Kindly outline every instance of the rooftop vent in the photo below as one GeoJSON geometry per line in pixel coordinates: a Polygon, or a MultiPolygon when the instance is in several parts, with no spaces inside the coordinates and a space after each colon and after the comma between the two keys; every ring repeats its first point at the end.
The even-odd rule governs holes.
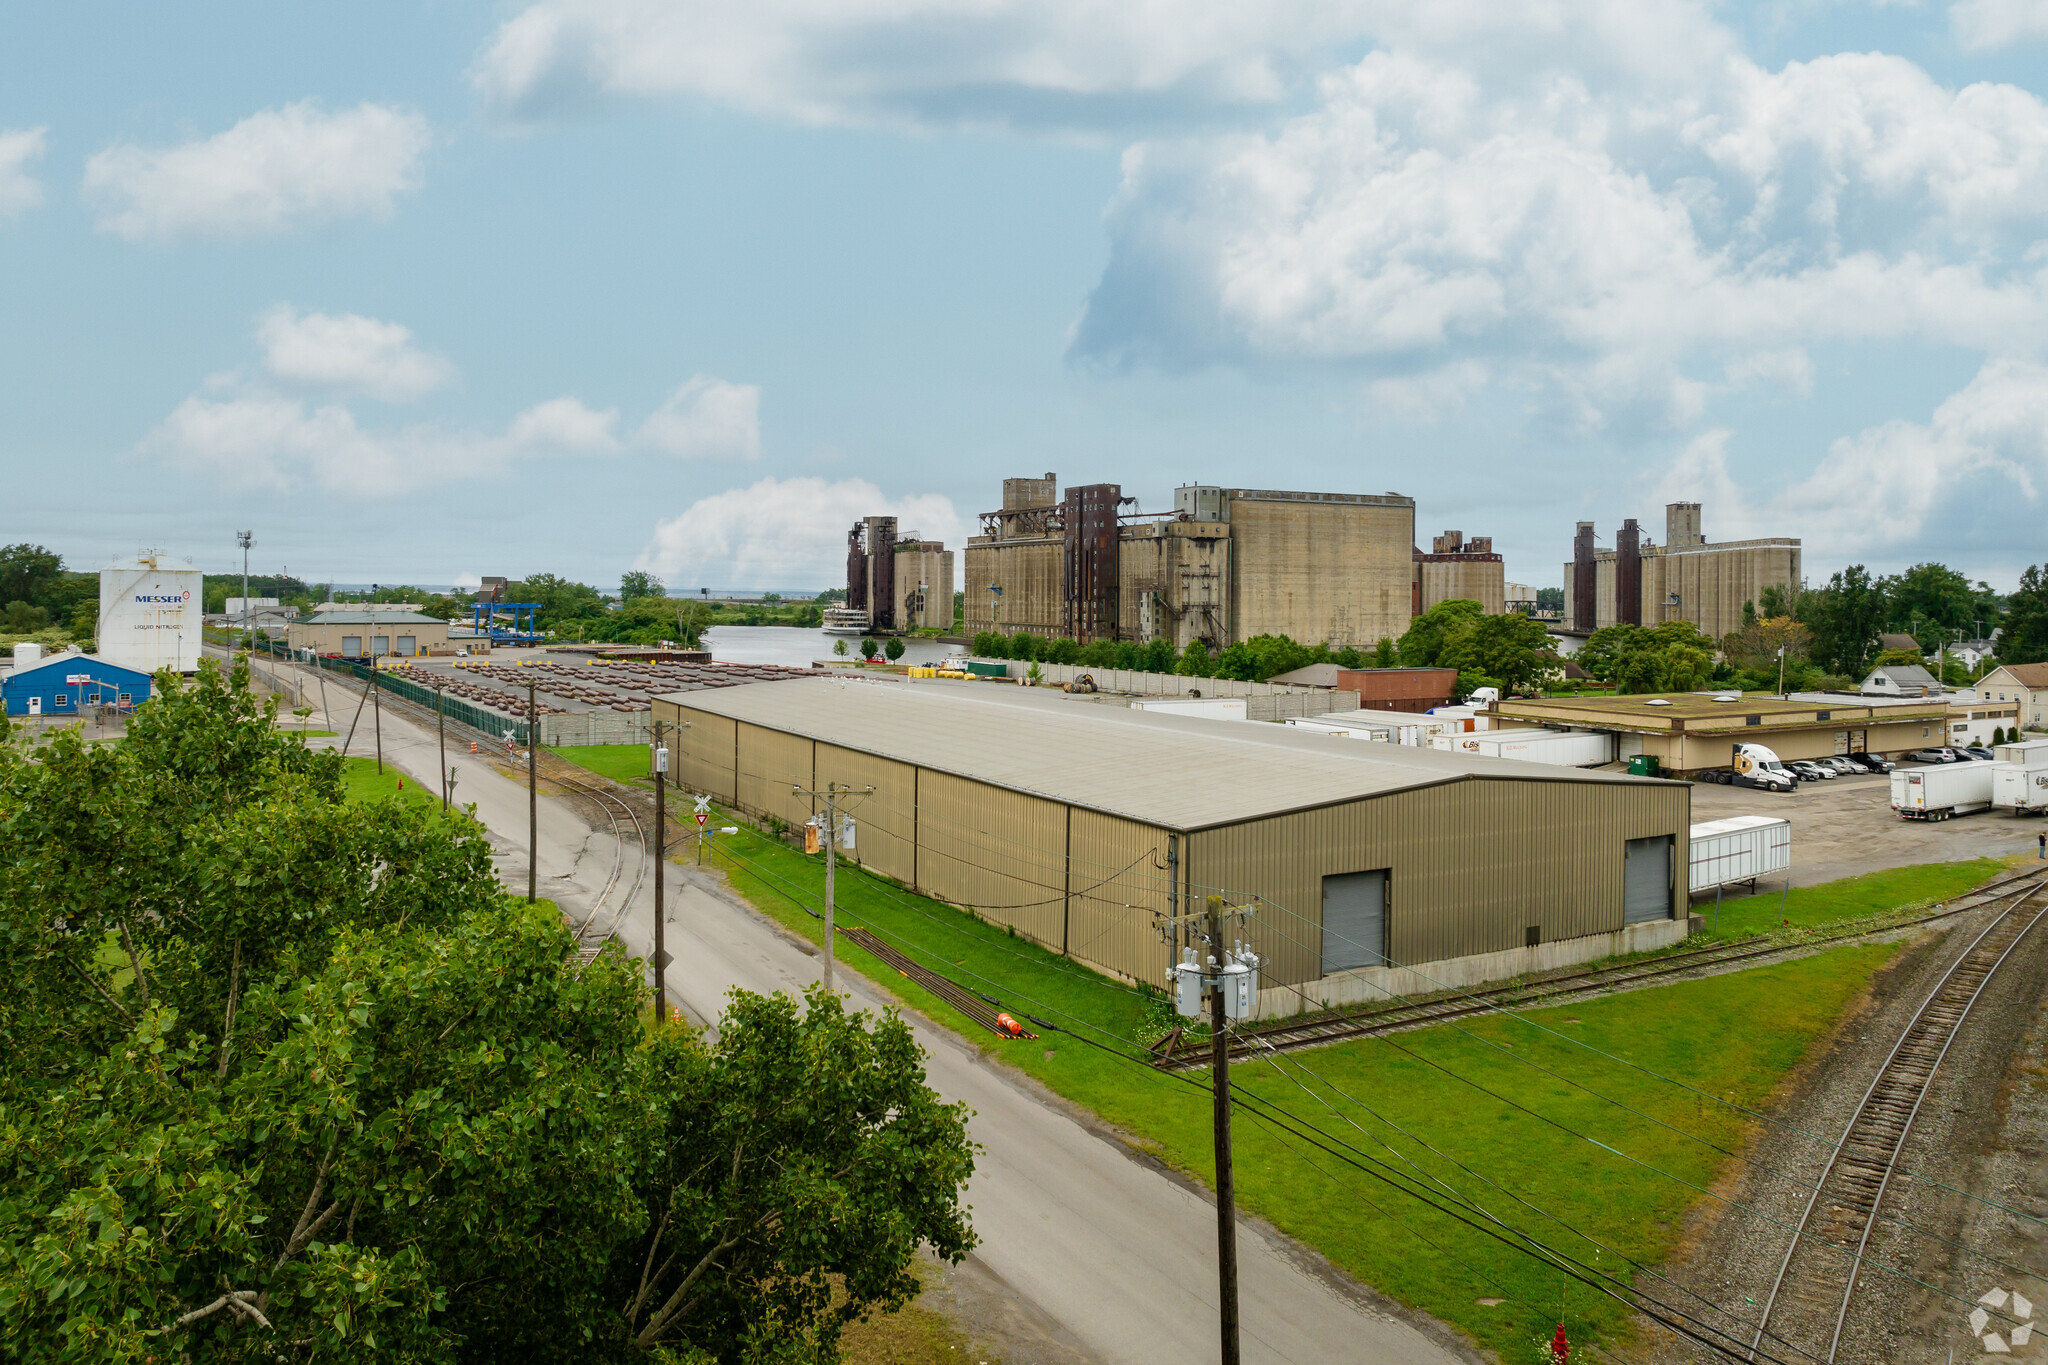
{"type": "Polygon", "coordinates": [[[1669,700],[1658,698],[1652,698],[1645,702],[1646,705],[1653,706],[1668,706],[1672,704],[1669,700]]]}

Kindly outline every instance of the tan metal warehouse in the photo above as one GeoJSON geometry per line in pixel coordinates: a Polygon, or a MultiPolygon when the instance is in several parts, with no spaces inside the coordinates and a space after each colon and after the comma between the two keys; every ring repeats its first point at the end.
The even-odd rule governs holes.
{"type": "Polygon", "coordinates": [[[656,698],[653,719],[684,726],[670,742],[676,781],[750,813],[798,824],[814,815],[813,792],[832,782],[874,792],[854,802],[859,860],[872,870],[1123,977],[1160,984],[1172,955],[1155,920],[1221,891],[1233,904],[1259,902],[1250,938],[1269,961],[1261,1009],[1270,1013],[1472,982],[1674,942],[1684,936],[1689,789],[1685,784],[1344,740],[1276,725],[1187,719],[986,684],[820,679],[773,682],[656,698]]]}

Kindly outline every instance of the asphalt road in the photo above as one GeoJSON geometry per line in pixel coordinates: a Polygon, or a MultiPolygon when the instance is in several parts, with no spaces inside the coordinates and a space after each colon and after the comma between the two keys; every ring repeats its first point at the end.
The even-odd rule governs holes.
{"type": "MultiPolygon", "coordinates": [[[[984,1266],[1076,1349],[1071,1353],[1135,1365],[1193,1365],[1218,1359],[1214,1205],[1209,1198],[1087,1126],[1024,1078],[1004,1072],[951,1034],[911,1017],[919,1040],[929,1054],[928,1082],[949,1101],[965,1101],[975,1113],[969,1131],[984,1148],[968,1193],[984,1266]]],[[[1243,1356],[1248,1363],[1438,1365],[1477,1359],[1432,1324],[1427,1329],[1370,1303],[1365,1291],[1335,1285],[1285,1240],[1241,1224],[1238,1235],[1243,1356]]],[[[818,954],[688,869],[674,868],[669,879],[669,991],[697,1021],[715,1020],[728,990],[798,990],[820,977],[818,954]]],[[[545,797],[540,801],[540,893],[580,916],[608,875],[616,847],[608,831],[593,832],[567,803],[545,797]]],[[[528,809],[526,789],[467,753],[467,741],[456,746],[457,801],[474,805],[492,836],[506,884],[524,890],[528,809]]],[[[434,732],[384,711],[384,758],[433,790],[438,759],[434,732]]],[[[649,952],[652,932],[652,877],[624,916],[620,937],[635,955],[649,952]]],[[[857,974],[841,969],[836,979],[856,1006],[878,1009],[887,998],[857,974]]],[[[367,753],[367,714],[351,752],[367,753]]],[[[329,679],[328,695],[339,712],[345,690],[329,679]]],[[[323,727],[347,732],[348,714],[323,727]]]]}

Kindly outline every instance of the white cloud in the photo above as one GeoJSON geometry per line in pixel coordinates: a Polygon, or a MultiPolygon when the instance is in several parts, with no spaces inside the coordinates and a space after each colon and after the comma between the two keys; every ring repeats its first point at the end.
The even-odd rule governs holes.
{"type": "Polygon", "coordinates": [[[88,195],[102,206],[98,227],[131,240],[193,236],[249,237],[277,234],[300,224],[360,216],[388,217],[398,196],[420,185],[420,161],[432,135],[425,117],[394,107],[369,103],[328,115],[307,101],[257,113],[213,137],[160,149],[123,143],[110,146],[88,159],[83,184],[88,195]]]}
{"type": "Polygon", "coordinates": [[[796,0],[538,0],[501,26],[479,56],[472,78],[492,104],[520,114],[591,97],[691,96],[806,123],[869,122],[1093,128],[1126,126],[1158,115],[1197,115],[1271,106],[1303,87],[1334,55],[1392,41],[1430,48],[1491,42],[1506,68],[1520,68],[1566,53],[1610,71],[1632,73],[1666,67],[1675,48],[1703,62],[1729,42],[1702,5],[1683,0],[1601,0],[1569,5],[1550,0],[1272,0],[1260,5],[1221,0],[796,0]]]}
{"type": "Polygon", "coordinates": [[[507,438],[511,445],[521,451],[554,451],[579,454],[609,454],[621,449],[614,432],[618,417],[617,410],[594,411],[573,397],[561,397],[538,404],[519,414],[509,426],[507,438]]]}
{"type": "Polygon", "coordinates": [[[1554,385],[1583,425],[1597,426],[1614,404],[1650,402],[1675,424],[1697,420],[1714,386],[1692,369],[1703,360],[1724,383],[1805,382],[1793,357],[1815,341],[1910,337],[1991,351],[2048,324],[2048,255],[2033,248],[2048,201],[2048,105],[2017,87],[1981,85],[1946,92],[1908,62],[1882,56],[1827,58],[1767,73],[1733,52],[1685,68],[1670,84],[1611,81],[1605,90],[1554,69],[1519,81],[1409,52],[1379,51],[1324,80],[1319,106],[1271,132],[1139,143],[1125,154],[1122,184],[1109,212],[1112,259],[1077,332],[1077,355],[1183,363],[1262,358],[1345,362],[1385,375],[1484,359],[1497,374],[1554,385]]]}
{"type": "Polygon", "coordinates": [[[2048,0],[1959,0],[1949,10],[1952,29],[1960,45],[1967,49],[1982,50],[2006,46],[2018,42],[2048,38],[2048,0]]]}
{"type": "MultiPolygon", "coordinates": [[[[618,437],[619,412],[593,409],[570,395],[547,400],[517,413],[501,431],[447,428],[429,422],[392,427],[365,427],[344,403],[312,403],[293,395],[245,385],[231,376],[215,376],[201,393],[186,398],[139,445],[140,454],[207,477],[225,488],[293,491],[305,485],[342,497],[372,499],[412,492],[461,479],[502,471],[510,462],[562,458],[611,457],[660,447],[636,437],[629,442],[618,437]]],[[[754,389],[699,377],[706,388],[754,389]]]]}
{"type": "Polygon", "coordinates": [[[46,128],[0,130],[0,219],[14,216],[39,205],[43,199],[42,184],[27,171],[29,164],[40,159],[45,150],[46,128]]]}
{"type": "Polygon", "coordinates": [[[1809,475],[1762,493],[1744,487],[1728,469],[1729,430],[1703,432],[1677,457],[1656,488],[1656,501],[1701,501],[1713,509],[1715,539],[1785,534],[1788,525],[1800,528],[1809,567],[1873,553],[1897,561],[1923,546],[1929,554],[1955,556],[1954,528],[1974,519],[1974,553],[2005,551],[2015,563],[2037,558],[2042,490],[2048,487],[2048,365],[2002,357],[1986,363],[1968,385],[1939,404],[1926,423],[1892,420],[1836,440],[1809,475]]]}
{"type": "Polygon", "coordinates": [[[963,526],[949,499],[930,494],[892,500],[864,479],[829,482],[819,477],[767,478],[750,486],[701,498],[676,516],[660,521],[634,567],[654,572],[673,585],[744,587],[804,587],[837,582],[843,576],[847,528],[857,519],[868,515],[895,515],[904,531],[958,544],[963,526]]]}
{"type": "Polygon", "coordinates": [[[411,331],[403,325],[354,314],[298,313],[282,303],[261,316],[257,334],[264,351],[264,366],[277,378],[291,382],[358,391],[390,402],[416,398],[452,382],[454,368],[444,359],[413,347],[411,331]]]}
{"type": "Polygon", "coordinates": [[[642,423],[636,435],[639,443],[681,458],[710,458],[753,459],[759,455],[758,386],[731,383],[699,374],[674,390],[664,403],[642,423]]]}

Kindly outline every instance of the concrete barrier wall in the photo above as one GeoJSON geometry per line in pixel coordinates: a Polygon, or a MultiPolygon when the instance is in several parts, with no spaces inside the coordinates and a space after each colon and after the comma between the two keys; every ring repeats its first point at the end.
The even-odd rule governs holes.
{"type": "Polygon", "coordinates": [[[570,747],[591,745],[644,744],[651,742],[651,712],[632,712],[593,711],[540,717],[542,744],[548,747],[570,747]]]}
{"type": "MultiPolygon", "coordinates": [[[[1353,698],[1344,709],[1357,709],[1357,692],[1334,694],[1328,689],[1296,685],[1184,676],[1174,674],[1038,662],[1041,680],[1045,685],[1061,685],[1084,673],[1090,675],[1103,692],[1151,696],[1189,696],[1198,692],[1203,697],[1341,696],[1353,698]]],[[[1017,680],[1027,676],[1032,664],[1028,661],[990,660],[1007,664],[1008,676],[1017,680]]]]}
{"type": "Polygon", "coordinates": [[[1313,692],[1247,697],[1247,719],[1254,721],[1281,721],[1288,718],[1311,717],[1360,709],[1359,693],[1352,691],[1318,690],[1313,692]]]}

